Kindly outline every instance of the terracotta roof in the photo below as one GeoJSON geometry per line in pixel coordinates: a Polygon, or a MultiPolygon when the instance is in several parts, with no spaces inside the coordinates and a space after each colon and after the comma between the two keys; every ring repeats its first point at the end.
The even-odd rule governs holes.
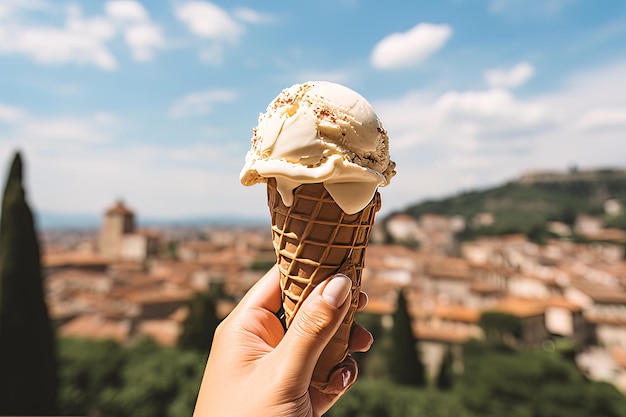
{"type": "Polygon", "coordinates": [[[557,307],[566,309],[572,312],[578,312],[583,310],[582,306],[571,301],[563,297],[553,297],[546,300],[545,303],[547,307],[557,307]]]}
{"type": "Polygon", "coordinates": [[[521,318],[524,318],[536,316],[544,314],[546,306],[545,302],[541,300],[527,299],[510,296],[501,300],[493,307],[485,311],[492,311],[508,313],[521,318]]]}
{"type": "Polygon", "coordinates": [[[487,282],[483,281],[473,281],[470,287],[470,290],[476,293],[483,294],[502,294],[506,292],[503,288],[487,282]]]}
{"type": "Polygon", "coordinates": [[[188,249],[196,251],[209,252],[213,252],[222,248],[222,246],[219,246],[215,243],[210,241],[202,240],[195,240],[191,241],[184,241],[179,244],[179,249],[188,249]]]}
{"type": "Polygon", "coordinates": [[[626,282],[626,261],[618,261],[620,262],[604,266],[602,269],[611,274],[617,277],[624,282],[626,282]]]}
{"type": "Polygon", "coordinates": [[[62,268],[46,274],[45,278],[48,283],[56,281],[78,281],[80,282],[85,281],[89,282],[96,281],[109,280],[109,278],[105,272],[86,270],[69,266],[68,268],[62,268]]]}
{"type": "Polygon", "coordinates": [[[511,280],[518,280],[537,281],[549,286],[553,286],[557,284],[556,278],[553,276],[549,277],[541,276],[536,274],[530,273],[513,273],[511,277],[510,276],[511,280]]]}
{"type": "Polygon", "coordinates": [[[140,272],[145,270],[145,266],[143,262],[139,262],[127,260],[114,260],[116,261],[111,261],[109,266],[111,270],[115,271],[126,272],[140,272]]]}
{"type": "Polygon", "coordinates": [[[434,310],[434,316],[445,320],[462,322],[469,323],[478,323],[481,314],[479,310],[472,308],[464,306],[456,305],[447,305],[449,306],[437,305],[434,310]]]}
{"type": "Polygon", "coordinates": [[[618,229],[612,228],[607,228],[605,229],[601,229],[597,231],[584,233],[584,236],[588,239],[594,240],[609,241],[622,242],[626,242],[626,231],[618,229]]]}
{"type": "Polygon", "coordinates": [[[100,255],[78,252],[60,252],[56,253],[44,253],[41,258],[42,267],[69,267],[73,266],[78,267],[93,267],[98,266],[105,267],[111,263],[111,262],[99,256],[100,255]]]}
{"type": "Polygon", "coordinates": [[[609,325],[622,326],[626,325],[626,317],[608,317],[592,313],[585,313],[585,320],[590,323],[595,324],[602,324],[609,325]]]}
{"type": "Polygon", "coordinates": [[[165,302],[184,302],[188,300],[192,297],[194,290],[186,288],[170,289],[153,288],[153,289],[130,291],[124,296],[129,301],[140,304],[149,304],[165,302]]]}
{"type": "Polygon", "coordinates": [[[472,278],[472,272],[469,264],[467,260],[460,258],[448,258],[434,258],[427,262],[425,274],[440,278],[445,278],[465,280],[472,278]]]}
{"type": "Polygon", "coordinates": [[[380,298],[372,298],[370,297],[366,306],[364,312],[374,314],[385,315],[389,314],[393,314],[395,310],[395,303],[392,303],[380,298]]]}
{"type": "Polygon", "coordinates": [[[230,314],[237,305],[237,303],[233,301],[227,300],[219,300],[216,304],[216,314],[219,318],[223,318],[230,314]]]}
{"type": "Polygon", "coordinates": [[[461,344],[476,336],[471,331],[458,329],[447,329],[437,328],[424,323],[418,323],[413,326],[414,333],[418,341],[428,340],[429,341],[435,341],[444,343],[461,344]]]}
{"type": "Polygon", "coordinates": [[[64,336],[100,339],[112,339],[121,342],[128,340],[131,326],[129,321],[125,320],[113,320],[107,319],[97,314],[80,316],[72,320],[61,326],[59,330],[60,334],[64,336]]]}
{"type": "Polygon", "coordinates": [[[420,254],[414,250],[407,247],[403,245],[399,245],[391,244],[393,245],[381,244],[373,244],[368,246],[365,257],[374,257],[381,256],[383,257],[388,255],[403,256],[410,258],[420,257],[420,254]]]}
{"type": "Polygon", "coordinates": [[[608,304],[626,304],[626,291],[620,288],[613,287],[590,281],[580,277],[576,277],[571,280],[571,286],[582,292],[592,299],[594,302],[608,304]]]}
{"type": "Polygon", "coordinates": [[[450,219],[450,217],[446,215],[435,213],[425,213],[420,216],[420,220],[431,221],[446,221],[450,219]]]}
{"type": "Polygon", "coordinates": [[[399,213],[397,214],[391,215],[387,222],[402,222],[415,223],[416,219],[412,216],[405,213],[399,213]]]}
{"type": "Polygon", "coordinates": [[[187,305],[183,306],[182,306],[177,309],[167,317],[168,320],[172,320],[179,323],[183,323],[187,318],[189,313],[189,309],[187,305]]]}
{"type": "Polygon", "coordinates": [[[130,215],[134,215],[133,211],[126,206],[121,200],[118,200],[113,206],[108,209],[107,208],[106,214],[108,215],[113,214],[130,215]]]}
{"type": "Polygon", "coordinates": [[[138,235],[143,236],[147,238],[150,238],[157,239],[161,237],[161,235],[157,230],[151,229],[138,229],[133,232],[134,235],[138,235]]]}
{"type": "Polygon", "coordinates": [[[173,320],[164,320],[143,320],[136,324],[136,334],[150,337],[160,344],[166,346],[174,346],[176,343],[180,334],[180,324],[173,320]]]}
{"type": "Polygon", "coordinates": [[[615,362],[622,368],[626,368],[626,349],[619,347],[615,347],[610,350],[610,353],[615,362]]]}
{"type": "Polygon", "coordinates": [[[473,243],[481,244],[482,243],[493,243],[497,244],[502,242],[511,243],[524,243],[528,242],[527,236],[523,234],[507,234],[509,235],[491,236],[482,236],[477,238],[473,243]]]}

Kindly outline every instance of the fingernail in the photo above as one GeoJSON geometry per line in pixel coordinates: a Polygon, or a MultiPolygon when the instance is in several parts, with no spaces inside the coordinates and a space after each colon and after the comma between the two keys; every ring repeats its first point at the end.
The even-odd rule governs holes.
{"type": "Polygon", "coordinates": [[[350,383],[352,379],[352,373],[350,369],[348,368],[343,368],[341,371],[342,382],[343,388],[347,388],[350,383]]]}
{"type": "Polygon", "coordinates": [[[322,292],[322,297],[327,303],[336,308],[338,308],[342,306],[346,300],[350,292],[352,285],[352,281],[346,276],[342,274],[337,274],[327,283],[322,292]]]}

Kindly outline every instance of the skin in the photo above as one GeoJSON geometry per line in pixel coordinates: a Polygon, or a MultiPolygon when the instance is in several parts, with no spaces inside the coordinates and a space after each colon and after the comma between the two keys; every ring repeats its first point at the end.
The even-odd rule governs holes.
{"type": "MultiPolygon", "coordinates": [[[[330,390],[323,393],[310,386],[313,369],[324,347],[330,340],[348,311],[350,302],[349,279],[341,274],[331,277],[319,285],[303,303],[288,331],[284,332],[283,328],[275,313],[281,306],[281,295],[278,270],[275,266],[251,289],[228,317],[221,323],[216,332],[195,408],[194,417],[250,417],[255,416],[290,417],[318,417],[325,413],[349,388],[356,380],[358,369],[355,361],[349,355],[330,376],[330,390]]],[[[350,341],[349,352],[367,351],[373,342],[371,334],[360,325],[354,324],[350,341]]],[[[362,310],[367,303],[367,296],[362,292],[359,297],[358,310],[362,310]]]]}

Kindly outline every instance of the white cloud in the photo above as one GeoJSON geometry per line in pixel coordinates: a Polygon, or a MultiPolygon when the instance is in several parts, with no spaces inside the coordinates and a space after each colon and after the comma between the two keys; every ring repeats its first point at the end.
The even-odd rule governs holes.
{"type": "Polygon", "coordinates": [[[190,32],[200,38],[199,53],[200,62],[213,66],[221,66],[224,62],[225,54],[232,45],[237,43],[246,32],[246,24],[271,24],[276,22],[277,18],[273,14],[261,12],[247,7],[239,7],[230,12],[211,2],[205,1],[192,1],[176,4],[174,12],[176,18],[184,24],[190,32]]]}
{"type": "Polygon", "coordinates": [[[451,91],[444,94],[434,103],[434,111],[438,113],[439,119],[445,124],[456,125],[475,136],[486,138],[525,134],[530,130],[550,126],[552,115],[547,107],[535,102],[523,102],[516,99],[509,91],[501,89],[491,89],[483,91],[469,91],[463,92],[451,91]]]}
{"type": "Polygon", "coordinates": [[[176,7],[175,14],[178,19],[185,24],[191,32],[200,37],[215,40],[224,40],[233,41],[238,39],[244,33],[244,27],[237,22],[222,8],[210,2],[198,1],[192,1],[176,7]]]}
{"type": "Polygon", "coordinates": [[[85,19],[80,15],[80,10],[76,7],[71,7],[68,11],[68,16],[65,26],[61,28],[45,26],[28,26],[15,22],[0,23],[0,53],[13,53],[25,55],[40,63],[47,64],[63,64],[67,63],[90,64],[110,71],[118,66],[115,58],[106,46],[106,42],[112,39],[115,35],[115,29],[109,21],[101,18],[85,19]]]}
{"type": "MultiPolygon", "coordinates": [[[[64,116],[58,118],[26,116],[5,128],[9,133],[0,132],[0,163],[6,166],[15,150],[21,150],[26,164],[26,183],[32,208],[39,212],[53,212],[100,213],[117,198],[124,198],[137,212],[140,219],[157,216],[222,215],[250,214],[249,200],[257,197],[257,212],[266,215],[264,187],[245,188],[239,182],[238,175],[243,163],[243,154],[237,141],[222,140],[215,144],[205,140],[194,142],[179,141],[173,144],[139,144],[123,140],[125,124],[117,115],[105,112],[96,112],[80,118],[64,116]]],[[[0,184],[6,171],[0,169],[0,184]]]]}
{"type": "Polygon", "coordinates": [[[145,22],[149,20],[148,12],[146,10],[139,2],[132,0],[115,0],[113,1],[108,1],[105,5],[105,12],[111,17],[117,20],[135,22],[145,22]]]}
{"type": "Polygon", "coordinates": [[[44,11],[49,9],[50,5],[47,1],[43,0],[2,0],[0,3],[0,19],[10,17],[25,11],[44,11]]]}
{"type": "Polygon", "coordinates": [[[62,118],[60,119],[44,119],[30,120],[23,123],[16,129],[15,136],[23,140],[29,140],[40,143],[44,147],[54,147],[58,142],[73,143],[104,143],[111,140],[110,134],[100,128],[90,121],[72,118],[62,118]]]}
{"type": "Polygon", "coordinates": [[[235,92],[228,90],[210,90],[206,91],[190,93],[179,99],[171,106],[169,113],[171,117],[178,118],[209,113],[216,104],[228,103],[236,100],[237,96],[235,92]]]}
{"type": "Polygon", "coordinates": [[[163,47],[165,44],[165,39],[160,27],[150,23],[143,23],[131,26],[125,30],[124,38],[132,53],[133,57],[136,61],[145,61],[150,59],[153,57],[155,49],[163,47]]]}
{"type": "MultiPolygon", "coordinates": [[[[27,56],[41,64],[77,64],[92,65],[105,70],[115,70],[118,66],[118,61],[109,48],[108,43],[122,33],[134,59],[139,62],[152,58],[156,49],[165,47],[165,38],[159,26],[150,21],[148,13],[139,2],[127,0],[106,2],[105,7],[106,14],[87,18],[83,16],[81,8],[75,4],[67,6],[64,25],[57,27],[46,24],[35,24],[33,19],[13,19],[0,22],[0,54],[18,54],[27,56]]],[[[29,9],[41,8],[48,4],[34,2],[29,9]]]]}
{"type": "Polygon", "coordinates": [[[574,125],[576,129],[584,131],[596,131],[608,129],[621,129],[626,133],[626,107],[622,107],[620,108],[599,108],[593,109],[581,115],[581,116],[574,125]]]}
{"type": "Polygon", "coordinates": [[[25,117],[25,111],[18,107],[10,105],[0,103],[0,121],[5,123],[12,124],[17,122],[25,117]]]}
{"type": "Polygon", "coordinates": [[[497,88],[515,88],[520,86],[527,82],[534,75],[535,71],[533,65],[527,62],[521,62],[509,70],[501,69],[489,69],[484,72],[484,76],[489,86],[497,88]]]}
{"type": "Polygon", "coordinates": [[[116,124],[119,122],[119,118],[116,114],[105,111],[94,112],[93,119],[95,123],[102,124],[111,125],[116,124]]]}
{"type": "Polygon", "coordinates": [[[250,8],[240,7],[234,10],[233,15],[238,19],[244,22],[254,24],[268,24],[276,22],[276,17],[269,13],[265,13],[259,12],[250,8]]]}
{"type": "Polygon", "coordinates": [[[385,206],[397,208],[406,199],[406,195],[414,195],[416,199],[446,196],[463,189],[499,184],[530,169],[564,169],[574,163],[582,167],[596,167],[622,165],[626,157],[626,142],[623,138],[626,130],[626,98],[615,85],[626,85],[626,62],[579,74],[566,80],[561,89],[546,94],[522,98],[507,90],[492,88],[480,91],[413,91],[400,98],[373,103],[390,136],[392,158],[396,161],[398,174],[389,186],[382,190],[385,206]]]}
{"type": "Polygon", "coordinates": [[[122,198],[136,210],[140,220],[156,216],[178,216],[224,214],[250,214],[247,202],[256,195],[258,202],[258,212],[265,215],[263,187],[243,188],[238,179],[239,163],[224,166],[222,161],[233,159],[223,147],[195,143],[176,146],[148,145],[126,145],[119,147],[96,146],[87,144],[58,144],[59,150],[46,149],[31,141],[22,141],[18,143],[7,143],[0,140],[0,161],[6,164],[15,149],[21,149],[26,162],[26,173],[29,198],[36,211],[55,212],[100,213],[118,198],[122,198]],[[232,190],[240,191],[233,195],[232,190]]]}
{"type": "Polygon", "coordinates": [[[105,9],[107,14],[123,32],[125,41],[130,50],[135,61],[146,61],[153,58],[155,50],[165,47],[166,43],[165,37],[160,26],[152,22],[148,12],[143,5],[136,1],[132,0],[116,0],[105,3],[105,9]]]}
{"type": "Polygon", "coordinates": [[[371,55],[371,62],[373,66],[379,69],[391,69],[414,66],[426,59],[444,46],[453,33],[452,29],[449,25],[443,24],[420,23],[408,31],[403,33],[394,33],[384,38],[377,43],[374,48],[371,55]]]}

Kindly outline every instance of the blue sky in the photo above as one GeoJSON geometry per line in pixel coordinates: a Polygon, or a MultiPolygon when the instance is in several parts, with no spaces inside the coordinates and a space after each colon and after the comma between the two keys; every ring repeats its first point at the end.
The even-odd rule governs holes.
{"type": "Polygon", "coordinates": [[[38,212],[98,214],[121,197],[142,217],[161,218],[224,215],[263,217],[267,212],[264,186],[244,187],[237,180],[257,117],[284,87],[309,80],[332,80],[353,88],[371,101],[388,131],[398,174],[383,190],[383,215],[424,199],[502,183],[527,171],[626,165],[626,2],[619,0],[547,0],[539,2],[512,0],[372,1],[328,0],[313,2],[102,1],[0,0],[0,179],[2,183],[13,152],[18,149],[24,153],[29,201],[38,212]]]}

